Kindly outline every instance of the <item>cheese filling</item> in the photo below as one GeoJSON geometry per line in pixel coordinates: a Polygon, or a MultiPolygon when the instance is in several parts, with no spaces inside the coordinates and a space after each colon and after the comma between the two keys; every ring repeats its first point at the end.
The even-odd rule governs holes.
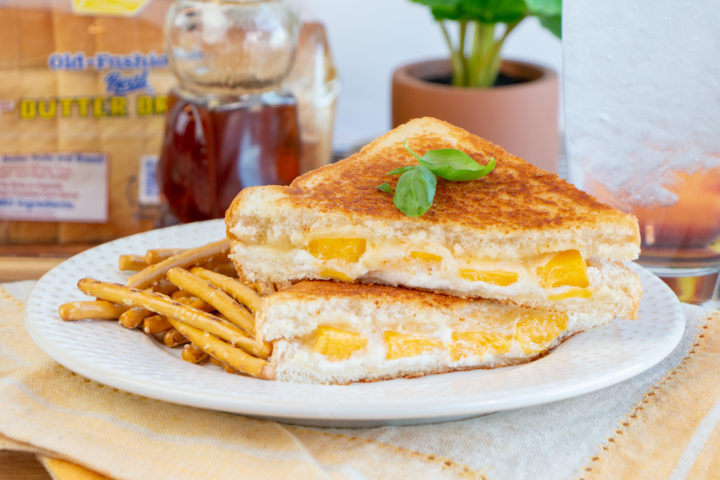
{"type": "Polygon", "coordinates": [[[481,284],[488,286],[530,289],[540,291],[551,301],[560,301],[569,298],[588,298],[592,296],[588,278],[586,263],[577,249],[545,254],[515,262],[501,262],[479,259],[473,255],[456,256],[446,249],[439,247],[432,247],[421,249],[408,249],[405,255],[398,255],[398,251],[403,251],[403,247],[382,245],[375,245],[363,238],[344,238],[329,237],[312,239],[304,250],[309,254],[319,274],[324,278],[345,281],[379,278],[391,272],[402,272],[431,283],[434,278],[452,282],[461,281],[476,285],[481,284]]]}
{"type": "Polygon", "coordinates": [[[444,356],[449,363],[462,363],[468,361],[500,360],[504,358],[514,358],[536,354],[545,351],[554,345],[555,341],[565,333],[571,325],[570,319],[567,315],[558,313],[535,313],[521,316],[513,321],[506,329],[487,329],[451,330],[447,332],[439,332],[434,335],[428,332],[402,332],[402,327],[381,331],[361,332],[329,325],[321,325],[311,334],[298,342],[306,349],[321,355],[330,362],[340,362],[377,353],[386,361],[415,357],[427,354],[444,356]]]}

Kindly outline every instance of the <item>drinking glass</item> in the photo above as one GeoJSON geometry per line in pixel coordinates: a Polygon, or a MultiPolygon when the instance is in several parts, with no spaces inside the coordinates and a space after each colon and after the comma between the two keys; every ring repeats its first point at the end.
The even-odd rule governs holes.
{"type": "Polygon", "coordinates": [[[564,1],[563,23],[565,135],[569,179],[577,186],[605,202],[636,215],[639,221],[642,242],[641,263],[666,281],[683,301],[697,303],[718,302],[718,272],[720,268],[720,54],[720,10],[714,0],[673,1],[665,0],[607,0],[603,2],[564,1]]]}

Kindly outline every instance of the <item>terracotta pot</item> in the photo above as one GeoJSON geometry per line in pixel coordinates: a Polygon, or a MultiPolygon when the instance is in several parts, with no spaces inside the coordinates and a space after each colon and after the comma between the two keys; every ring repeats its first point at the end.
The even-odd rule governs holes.
{"type": "Polygon", "coordinates": [[[447,121],[498,144],[511,153],[547,170],[556,171],[558,151],[558,78],[555,72],[545,67],[523,62],[504,60],[500,70],[507,76],[527,81],[487,89],[459,87],[429,82],[424,79],[448,77],[451,71],[450,62],[446,60],[431,60],[403,66],[394,72],[392,83],[392,121],[394,127],[416,117],[431,116],[447,121]]]}

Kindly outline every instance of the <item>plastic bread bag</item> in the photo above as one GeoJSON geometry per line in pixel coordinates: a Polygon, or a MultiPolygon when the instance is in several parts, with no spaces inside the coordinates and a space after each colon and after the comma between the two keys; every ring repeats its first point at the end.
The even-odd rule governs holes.
{"type": "Polygon", "coordinates": [[[163,52],[163,19],[171,0],[112,0],[10,0],[0,3],[0,244],[87,245],[146,230],[156,226],[160,211],[154,171],[161,140],[168,91],[174,80],[163,52]]]}

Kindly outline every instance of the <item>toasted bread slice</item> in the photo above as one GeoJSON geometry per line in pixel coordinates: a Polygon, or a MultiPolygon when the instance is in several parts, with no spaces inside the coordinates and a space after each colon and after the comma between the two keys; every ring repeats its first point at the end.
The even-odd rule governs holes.
{"type": "Polygon", "coordinates": [[[271,362],[278,380],[307,383],[342,384],[359,381],[370,381],[480,368],[491,368],[527,362],[544,355],[575,333],[609,322],[613,316],[582,313],[567,314],[546,310],[513,306],[490,300],[468,300],[450,296],[394,287],[322,281],[304,281],[264,299],[257,316],[258,330],[264,339],[274,344],[271,362]]]}
{"type": "MultiPolygon", "coordinates": [[[[536,306],[574,292],[573,288],[588,282],[544,282],[537,272],[558,254],[578,252],[582,262],[599,265],[604,262],[636,259],[639,252],[639,232],[636,218],[599,202],[561,179],[505,152],[502,148],[450,124],[428,117],[409,122],[383,135],[346,160],[315,170],[296,179],[289,187],[271,186],[246,188],[236,198],[226,214],[227,233],[233,244],[231,256],[244,276],[251,280],[331,279],[380,283],[439,291],[462,297],[487,297],[536,306]],[[407,217],[394,206],[391,195],[376,189],[385,181],[394,186],[398,176],[385,176],[389,170],[418,163],[403,147],[404,140],[419,154],[431,149],[452,148],[462,150],[484,165],[492,156],[496,161],[495,171],[478,180],[454,183],[439,178],[433,206],[421,217],[407,217]]],[[[588,292],[575,292],[588,298],[588,292]]],[[[618,309],[630,308],[632,302],[618,309]]]]}

